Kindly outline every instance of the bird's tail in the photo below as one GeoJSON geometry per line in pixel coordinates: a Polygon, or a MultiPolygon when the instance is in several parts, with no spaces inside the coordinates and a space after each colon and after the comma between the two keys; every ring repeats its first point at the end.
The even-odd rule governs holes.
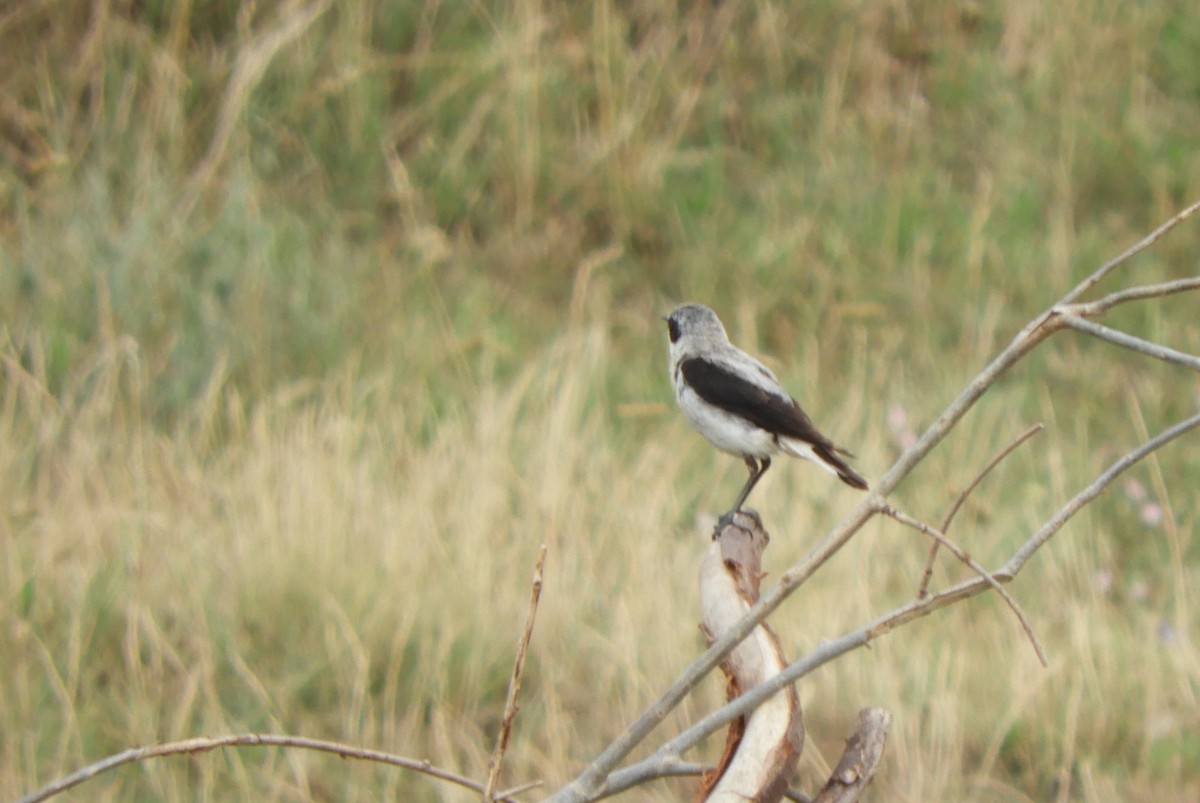
{"type": "Polygon", "coordinates": [[[790,438],[779,438],[779,443],[783,450],[794,456],[810,460],[837,477],[849,486],[862,490],[868,490],[868,483],[838,454],[853,457],[851,452],[831,444],[814,444],[790,438]]]}

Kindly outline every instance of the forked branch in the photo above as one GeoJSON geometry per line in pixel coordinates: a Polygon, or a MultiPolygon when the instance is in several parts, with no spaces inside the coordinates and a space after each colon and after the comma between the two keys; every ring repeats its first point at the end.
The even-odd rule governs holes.
{"type": "Polygon", "coordinates": [[[1130,335],[1120,331],[1071,314],[1058,313],[1058,318],[1063,325],[1116,345],[1168,363],[1184,366],[1200,372],[1200,358],[1183,352],[1130,335]]]}
{"type": "MultiPolygon", "coordinates": [[[[1044,425],[1039,423],[1032,426],[1020,435],[1010,444],[993,457],[957,497],[943,520],[940,530],[943,534],[948,533],[950,525],[967,498],[979,485],[988,474],[1023,443],[1043,429],[1044,425]]],[[[940,544],[936,539],[932,543],[920,586],[917,594],[918,598],[922,598],[928,594],[928,587],[932,577],[933,567],[940,544]]]]}
{"type": "Polygon", "coordinates": [[[937,544],[944,547],[985,581],[1005,602],[1017,617],[1043,666],[1048,666],[1048,661],[1043,649],[1038,641],[1026,616],[1018,604],[989,573],[943,533],[923,522],[887,504],[881,512],[902,524],[930,537],[937,544]]]}
{"type": "MultiPolygon", "coordinates": [[[[647,760],[615,773],[616,766],[665,718],[666,714],[744,638],[856,534],[868,520],[885,509],[887,497],[1007,371],[1049,336],[1081,319],[1067,307],[1096,284],[1199,210],[1199,201],[1188,206],[1137,243],[1097,269],[1061,299],[1022,328],[1006,348],[973,379],[909,449],[904,452],[851,513],[822,539],[815,549],[787,571],[742,620],[685,669],[669,688],[573,781],[549,799],[558,803],[583,803],[629,787],[623,784],[634,776],[645,779],[646,762],[658,762],[664,767],[677,762],[682,751],[819,665],[898,626],[993,587],[992,580],[1006,583],[1037,548],[1119,473],[1154,449],[1200,424],[1200,416],[1181,422],[1122,458],[1051,518],[990,580],[977,577],[929,597],[921,598],[834,642],[829,642],[773,679],[718,710],[658,749],[647,760]]],[[[1177,282],[1133,288],[1106,297],[1109,308],[1123,302],[1164,296],[1197,288],[1197,278],[1177,282]]],[[[1187,356],[1175,351],[1169,361],[1191,366],[1187,356]]],[[[1167,353],[1137,349],[1164,360],[1167,353]]]]}
{"type": "MultiPolygon", "coordinates": [[[[992,583],[981,577],[974,577],[923,599],[915,599],[841,637],[823,643],[810,654],[791,664],[783,672],[708,715],[664,744],[644,760],[612,773],[604,792],[596,799],[623,791],[633,785],[657,777],[653,771],[654,766],[670,767],[677,765],[682,754],[736,718],[753,709],[780,690],[844,654],[861,647],[903,625],[992,589],[992,583]]],[[[1034,532],[1000,569],[989,574],[992,579],[1002,584],[1011,582],[1033,553],[1061,528],[1072,516],[1102,492],[1122,473],[1148,455],[1175,439],[1200,426],[1200,413],[1169,428],[1116,461],[1034,532]]],[[[562,799],[560,790],[551,800],[562,799]]]]}

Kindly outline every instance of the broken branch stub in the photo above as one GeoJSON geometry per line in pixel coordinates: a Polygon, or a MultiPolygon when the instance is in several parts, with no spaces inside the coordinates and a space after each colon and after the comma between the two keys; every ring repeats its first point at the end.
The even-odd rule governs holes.
{"type": "MultiPolygon", "coordinates": [[[[799,699],[795,687],[789,685],[742,719],[731,723],[724,754],[716,769],[705,775],[696,799],[708,801],[781,801],[802,749],[804,736],[799,699]]],[[[710,645],[744,616],[759,598],[761,559],[769,539],[757,514],[739,512],[712,542],[701,559],[699,577],[703,630],[710,645]]],[[[727,679],[728,699],[732,700],[782,671],[788,664],[776,636],[766,624],[760,624],[724,660],[721,667],[727,679]]]]}

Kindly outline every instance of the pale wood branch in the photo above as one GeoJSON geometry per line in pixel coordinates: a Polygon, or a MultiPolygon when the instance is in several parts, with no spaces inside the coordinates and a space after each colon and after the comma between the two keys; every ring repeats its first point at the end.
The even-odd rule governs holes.
{"type": "Polygon", "coordinates": [[[860,799],[875,773],[882,755],[891,723],[890,713],[881,708],[867,708],[860,711],[856,731],[847,742],[847,746],[829,779],[811,803],[854,803],[860,799]]]}
{"type": "Polygon", "coordinates": [[[1066,504],[1019,548],[1004,566],[992,575],[1003,582],[1016,575],[1032,555],[1072,517],[1101,493],[1121,474],[1149,454],[1200,425],[1200,413],[1174,425],[1120,458],[1066,504]]]}
{"type": "Polygon", "coordinates": [[[489,763],[489,773],[482,797],[483,803],[491,803],[494,799],[493,794],[496,786],[518,708],[517,699],[522,683],[524,666],[534,626],[543,583],[543,571],[547,550],[546,544],[540,546],[531,586],[529,605],[524,627],[519,643],[508,690],[504,712],[493,755],[489,763]]]}
{"type": "MultiPolygon", "coordinates": [[[[1030,427],[992,458],[957,497],[944,518],[940,529],[943,534],[947,533],[956,514],[969,496],[988,474],[1023,443],[1043,429],[1044,425],[1039,423],[1030,427]]],[[[928,593],[928,587],[932,577],[933,567],[940,544],[935,538],[931,546],[917,595],[919,599],[928,593]]]]}
{"type": "Polygon", "coordinates": [[[1200,289],[1200,277],[1191,277],[1150,285],[1139,286],[1115,292],[1094,301],[1069,304],[1060,306],[1060,312],[1085,317],[1096,317],[1104,314],[1117,305],[1133,301],[1157,298],[1197,289],[1200,289]]]}
{"type": "Polygon", "coordinates": [[[1059,314],[1058,318],[1063,325],[1113,344],[1168,363],[1183,366],[1200,372],[1200,357],[1189,354],[1136,337],[1072,314],[1059,314]]]}
{"type": "Polygon", "coordinates": [[[932,538],[938,544],[944,547],[986,581],[1005,602],[1014,613],[1031,643],[1042,665],[1048,667],[1048,660],[1026,616],[1014,598],[982,567],[945,535],[927,524],[889,505],[884,508],[882,512],[902,524],[918,531],[932,538]]]}
{"type": "MultiPolygon", "coordinates": [[[[194,738],[157,745],[129,749],[86,766],[20,799],[17,803],[39,803],[92,779],[101,774],[128,764],[166,756],[194,754],[227,747],[281,747],[303,749],[334,754],[342,758],[364,760],[408,769],[482,793],[485,785],[446,770],[439,769],[426,760],[419,760],[335,742],[285,735],[263,734],[236,734],[223,736],[194,738]]],[[[516,803],[515,791],[505,791],[495,796],[493,800],[516,803]]],[[[521,792],[536,787],[526,784],[519,788],[521,792]]]]}
{"type": "Polygon", "coordinates": [[[1200,200],[1184,208],[1148,235],[1102,266],[1090,275],[1059,301],[1060,305],[1072,303],[1084,293],[1134,256],[1147,249],[1171,230],[1200,210],[1200,200]]]}

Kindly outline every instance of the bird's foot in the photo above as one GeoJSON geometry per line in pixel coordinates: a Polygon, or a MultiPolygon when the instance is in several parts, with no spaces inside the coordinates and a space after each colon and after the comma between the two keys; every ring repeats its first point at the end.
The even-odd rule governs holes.
{"type": "Polygon", "coordinates": [[[753,524],[749,525],[740,522],[736,519],[739,514],[753,518],[755,523],[761,526],[761,521],[756,512],[739,509],[733,509],[725,513],[718,519],[713,532],[713,540],[718,540],[726,527],[732,526],[742,530],[747,533],[751,533],[753,524]]]}

